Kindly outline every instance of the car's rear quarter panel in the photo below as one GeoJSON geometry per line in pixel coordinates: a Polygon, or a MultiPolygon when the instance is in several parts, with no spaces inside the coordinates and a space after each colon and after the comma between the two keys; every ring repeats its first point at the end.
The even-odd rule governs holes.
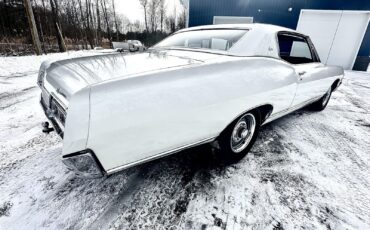
{"type": "Polygon", "coordinates": [[[327,69],[327,75],[326,77],[331,80],[329,80],[329,83],[333,84],[336,80],[343,80],[344,76],[344,71],[342,67],[334,66],[328,66],[327,69]]]}
{"type": "Polygon", "coordinates": [[[242,113],[259,105],[270,104],[274,107],[274,113],[289,107],[293,99],[297,84],[297,80],[292,67],[281,61],[271,58],[246,58],[227,57],[223,60],[218,58],[217,62],[183,68],[178,68],[120,80],[115,80],[92,86],[90,100],[91,105],[89,135],[87,147],[93,150],[106,171],[142,160],[152,156],[200,141],[216,137],[226,126],[242,113]]]}
{"type": "Polygon", "coordinates": [[[86,149],[87,140],[89,132],[90,101],[89,99],[90,95],[90,88],[84,88],[73,95],[69,104],[70,109],[69,109],[66,121],[66,125],[64,130],[65,134],[63,140],[63,155],[67,155],[75,153],[86,149]]]}

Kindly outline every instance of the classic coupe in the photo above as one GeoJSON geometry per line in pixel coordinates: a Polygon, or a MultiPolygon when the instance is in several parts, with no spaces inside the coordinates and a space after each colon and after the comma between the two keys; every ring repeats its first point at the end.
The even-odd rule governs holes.
{"type": "Polygon", "coordinates": [[[262,24],[237,24],[233,25],[214,25],[189,28],[178,31],[144,52],[135,54],[110,53],[43,63],[40,68],[38,83],[42,91],[41,104],[49,121],[44,123],[44,132],[56,131],[63,139],[62,159],[65,164],[79,174],[90,177],[109,175],[124,169],[168,155],[200,144],[211,143],[216,149],[220,157],[229,163],[237,162],[248,153],[256,139],[260,126],[308,105],[313,109],[319,111],[326,107],[333,91],[341,84],[344,75],[343,68],[323,65],[313,44],[308,36],[286,28],[262,24]]]}

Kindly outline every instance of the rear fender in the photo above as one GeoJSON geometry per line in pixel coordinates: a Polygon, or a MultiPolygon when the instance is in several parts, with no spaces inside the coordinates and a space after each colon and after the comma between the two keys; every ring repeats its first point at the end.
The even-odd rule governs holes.
{"type": "Polygon", "coordinates": [[[89,132],[90,112],[90,88],[88,87],[83,89],[72,95],[67,112],[67,116],[65,126],[63,144],[63,149],[62,151],[63,155],[66,155],[85,150],[89,132]]]}

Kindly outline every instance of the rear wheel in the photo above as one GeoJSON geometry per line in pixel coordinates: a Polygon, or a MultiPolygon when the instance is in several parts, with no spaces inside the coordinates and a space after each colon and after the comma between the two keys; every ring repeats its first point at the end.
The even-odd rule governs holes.
{"type": "Polygon", "coordinates": [[[245,157],[253,145],[257,137],[260,125],[260,114],[258,111],[248,112],[243,115],[238,119],[228,126],[220,136],[218,140],[219,148],[219,155],[222,159],[228,163],[233,163],[238,161],[245,157]]]}
{"type": "Polygon", "coordinates": [[[332,92],[332,88],[330,87],[329,89],[321,99],[317,101],[312,104],[311,104],[310,108],[316,111],[321,111],[325,109],[331,97],[332,92]]]}

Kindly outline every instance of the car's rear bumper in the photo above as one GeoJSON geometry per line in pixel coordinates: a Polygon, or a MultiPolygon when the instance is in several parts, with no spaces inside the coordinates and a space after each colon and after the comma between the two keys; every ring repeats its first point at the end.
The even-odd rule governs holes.
{"type": "Polygon", "coordinates": [[[57,119],[48,112],[48,108],[46,104],[45,105],[45,101],[41,98],[40,103],[45,115],[47,118],[51,123],[54,129],[59,136],[63,139],[64,131],[63,127],[57,119]]]}
{"type": "Polygon", "coordinates": [[[102,177],[107,174],[106,173],[99,161],[96,157],[92,150],[88,149],[85,150],[80,152],[79,152],[63,156],[63,162],[67,167],[68,168],[73,171],[78,175],[83,177],[92,178],[97,178],[102,177]]]}

